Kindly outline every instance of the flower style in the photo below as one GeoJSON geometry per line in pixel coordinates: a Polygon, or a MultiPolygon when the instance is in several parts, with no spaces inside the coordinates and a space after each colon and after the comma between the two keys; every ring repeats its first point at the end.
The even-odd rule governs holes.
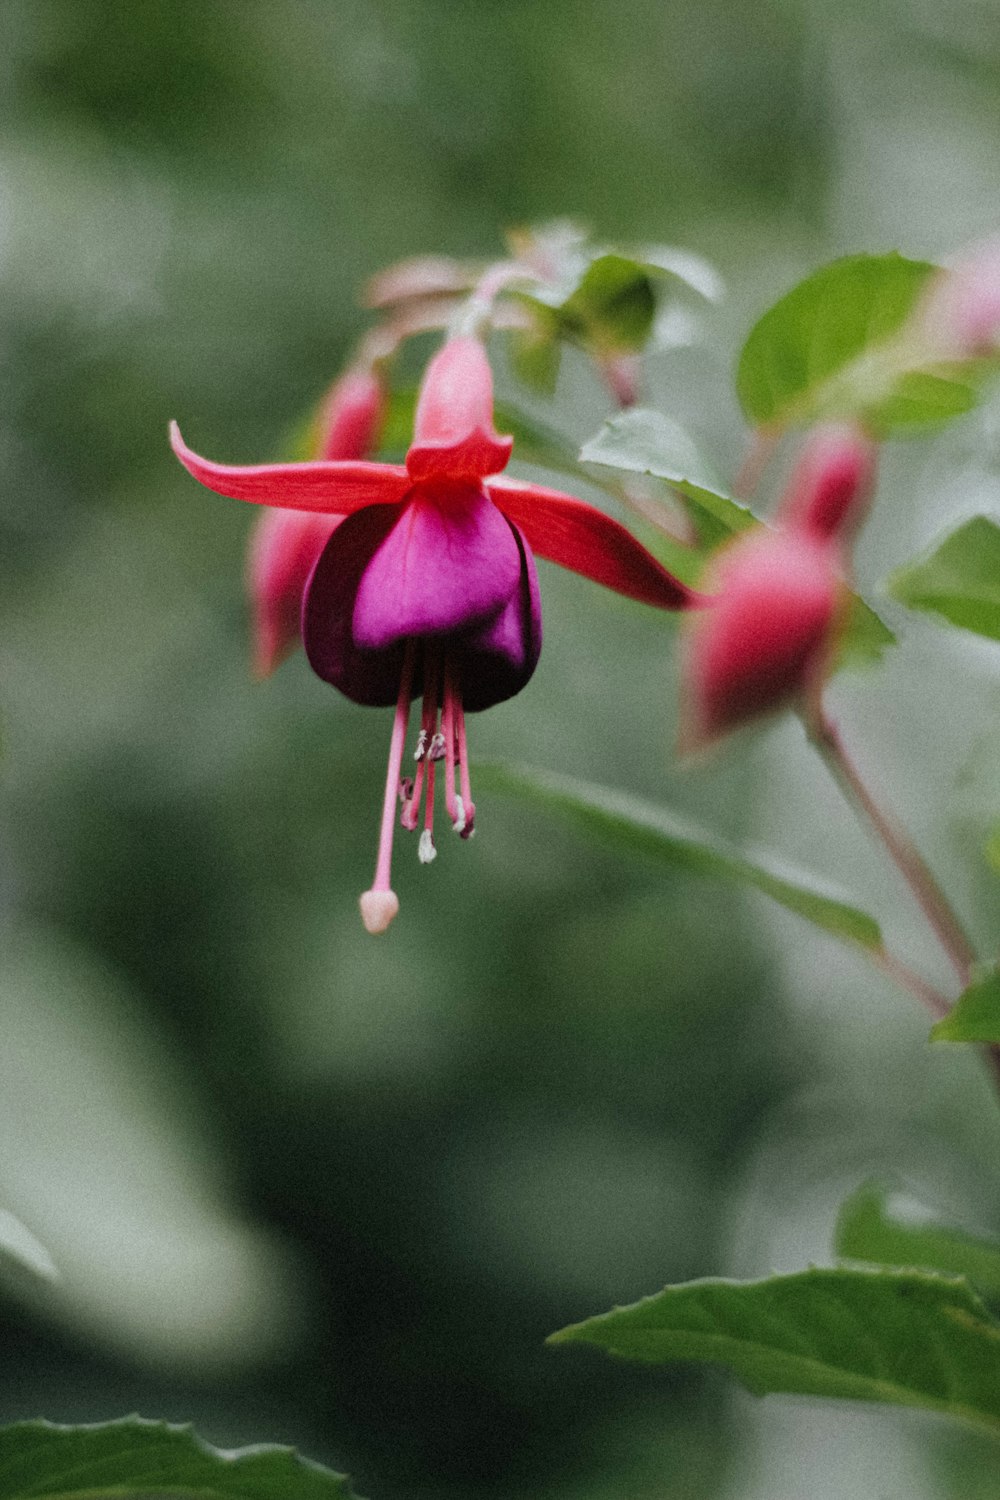
{"type": "Polygon", "coordinates": [[[746,722],[796,701],[807,704],[817,695],[829,670],[845,602],[844,570],[853,536],[864,518],[874,479],[874,446],[860,430],[845,424],[817,428],[807,441],[778,510],[775,528],[759,527],[738,537],[715,558],[704,583],[710,602],[690,621],[683,663],[684,696],[680,742],[682,751],[699,750],[746,722]]]}
{"type": "MultiPolygon", "coordinates": [[[[268,677],[299,640],[303,591],[317,559],[340,520],[339,516],[280,509],[262,513],[252,535],[248,557],[247,584],[253,618],[254,670],[258,677],[268,677]]],[[[346,371],[331,387],[317,415],[312,445],[317,459],[338,460],[363,458],[373,447],[384,416],[385,394],[381,380],[372,370],[360,367],[346,371]]]]}
{"type": "Polygon", "coordinates": [[[426,370],[416,409],[413,440],[403,465],[341,459],[251,467],[217,465],[194,454],[172,427],[173,450],[195,478],[211,490],[242,500],[339,518],[307,582],[302,612],[302,637],[313,670],[359,704],[395,706],[375,880],[359,904],[368,931],[385,931],[400,905],[389,880],[397,797],[402,799],[402,826],[415,830],[424,809],[419,855],[424,863],[434,858],[433,825],[436,767],[442,765],[446,809],[456,831],[469,838],[475,819],[466,742],[465,712],[485,709],[516,694],[532,676],[541,647],[541,615],[533,552],[630,597],[664,609],[683,609],[696,601],[690,591],[657,563],[626,529],[597,509],[559,491],[502,476],[513,442],[493,429],[492,374],[481,342],[461,335],[446,342],[426,370]],[[411,701],[424,698],[412,777],[400,778],[411,701]]]}

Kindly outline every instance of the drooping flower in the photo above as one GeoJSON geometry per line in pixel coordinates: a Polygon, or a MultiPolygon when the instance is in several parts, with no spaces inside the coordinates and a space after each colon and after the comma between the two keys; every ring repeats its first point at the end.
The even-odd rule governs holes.
{"type": "Polygon", "coordinates": [[[210,490],[250,502],[340,517],[306,585],[302,616],[303,641],[313,670],[359,704],[395,706],[377,866],[372,888],[361,897],[362,916],[369,931],[384,931],[399,909],[389,878],[397,798],[402,798],[402,824],[414,830],[424,814],[418,853],[424,862],[434,858],[433,825],[436,770],[442,767],[447,812],[456,831],[468,838],[475,818],[466,745],[465,712],[485,709],[517,693],[532,676],[541,647],[541,616],[533,552],[635,599],[666,609],[683,609],[695,601],[690,591],[667,572],[622,526],[595,508],[557,490],[502,476],[513,442],[494,431],[491,369],[479,340],[464,335],[449,340],[431,361],[421,386],[411,443],[404,465],[344,460],[246,467],[220,465],[196,456],[172,427],[173,450],[191,473],[210,490]],[[413,778],[401,775],[411,700],[423,696],[413,778]]]}
{"type": "Polygon", "coordinates": [[[776,514],[776,526],[746,531],[718,553],[703,582],[709,601],[689,622],[683,658],[683,699],[680,744],[683,751],[698,750],[757,717],[795,702],[806,705],[819,690],[829,670],[846,599],[844,573],[853,536],[864,517],[874,478],[875,457],[872,443],[859,429],[846,425],[818,427],[808,438],[776,514]]]}
{"type": "MultiPolygon", "coordinates": [[[[252,535],[248,554],[247,585],[253,619],[254,669],[257,676],[268,676],[298,642],[304,589],[312,569],[341,517],[280,508],[262,513],[252,535]]],[[[317,415],[310,444],[317,459],[338,460],[364,458],[374,447],[384,414],[385,396],[382,382],[373,370],[361,367],[348,370],[333,384],[317,415]]]]}

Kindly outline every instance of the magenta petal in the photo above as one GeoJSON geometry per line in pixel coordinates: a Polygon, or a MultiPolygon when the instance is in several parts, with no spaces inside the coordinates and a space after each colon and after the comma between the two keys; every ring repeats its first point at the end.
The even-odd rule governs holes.
{"type": "Polygon", "coordinates": [[[372,557],[360,581],[354,606],[353,637],[358,646],[377,649],[405,637],[433,636],[476,627],[500,612],[517,590],[523,565],[516,537],[502,515],[480,489],[466,485],[427,485],[416,488],[393,529],[372,557]]]}
{"type": "MultiPolygon", "coordinates": [[[[405,644],[400,638],[381,650],[363,649],[355,643],[352,632],[355,595],[371,559],[399,519],[398,507],[373,505],[349,517],[338,526],[320,556],[307,583],[302,608],[302,636],[307,657],[315,673],[357,703],[374,706],[390,706],[397,702],[405,644]]],[[[418,670],[413,689],[415,695],[422,691],[418,670]]]]}
{"type": "Polygon", "coordinates": [[[541,611],[537,573],[531,552],[517,528],[510,525],[520,552],[522,568],[519,588],[496,618],[457,645],[456,654],[464,706],[469,711],[482,710],[515,695],[530,679],[538,662],[542,641],[541,611]]]}

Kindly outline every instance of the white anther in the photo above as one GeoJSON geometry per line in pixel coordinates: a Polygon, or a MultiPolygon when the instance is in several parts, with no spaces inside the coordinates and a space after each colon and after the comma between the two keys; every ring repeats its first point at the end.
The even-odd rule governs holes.
{"type": "Polygon", "coordinates": [[[437,852],[430,829],[425,828],[421,833],[418,845],[418,859],[421,864],[428,864],[436,858],[437,852]]]}
{"type": "Polygon", "coordinates": [[[455,794],[455,802],[456,810],[453,821],[453,828],[456,833],[462,834],[466,825],[466,821],[464,803],[460,794],[455,794]]]}
{"type": "Polygon", "coordinates": [[[444,758],[446,751],[446,740],[442,732],[436,732],[431,739],[428,752],[429,758],[433,761],[438,761],[444,758]]]}
{"type": "Polygon", "coordinates": [[[418,762],[423,759],[427,748],[428,738],[427,730],[421,728],[418,734],[417,742],[413,759],[418,762]]]}

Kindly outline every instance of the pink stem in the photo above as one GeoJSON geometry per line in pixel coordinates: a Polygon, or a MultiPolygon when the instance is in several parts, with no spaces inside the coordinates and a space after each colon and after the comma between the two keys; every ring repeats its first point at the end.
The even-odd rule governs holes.
{"type": "Polygon", "coordinates": [[[781,436],[780,431],[757,427],[751,434],[742,460],[733,481],[733,494],[737,499],[748,500],[752,499],[773,456],[781,436]]]}
{"type": "Polygon", "coordinates": [[[905,831],[878,806],[845,748],[837,726],[818,705],[807,724],[810,737],[845,796],[865,815],[906,882],[951,962],[964,988],[969,985],[976,958],[973,948],[956,914],[929,867],[905,831]]]}

